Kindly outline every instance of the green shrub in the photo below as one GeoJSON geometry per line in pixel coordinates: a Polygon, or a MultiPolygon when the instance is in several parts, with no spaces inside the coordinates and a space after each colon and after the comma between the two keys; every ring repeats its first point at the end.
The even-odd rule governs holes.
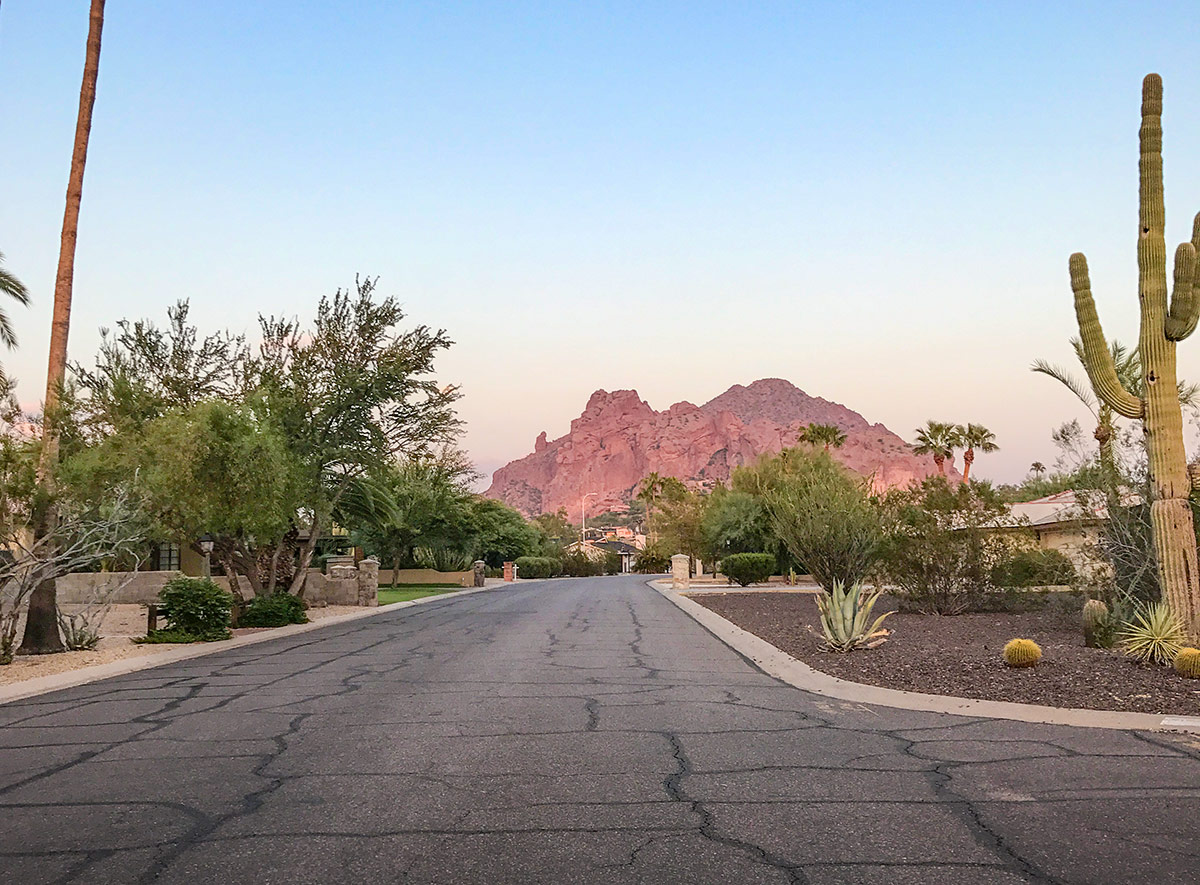
{"type": "Polygon", "coordinates": [[[165,641],[212,641],[229,638],[231,634],[229,629],[231,609],[233,601],[232,596],[209,579],[179,576],[170,580],[159,593],[160,611],[168,623],[166,630],[181,636],[189,636],[193,638],[165,641]]]}
{"type": "Polygon", "coordinates": [[[604,565],[603,560],[594,560],[590,558],[581,551],[575,551],[566,554],[563,558],[561,565],[561,574],[571,577],[588,577],[597,576],[603,573],[604,565]]]}
{"type": "Polygon", "coordinates": [[[992,579],[994,567],[1011,556],[1010,535],[996,531],[1007,524],[1008,508],[986,483],[962,483],[952,486],[941,476],[933,476],[915,488],[891,490],[884,498],[883,510],[889,529],[881,566],[886,580],[893,585],[903,607],[927,613],[948,615],[989,609],[1002,597],[992,579]]]}
{"type": "Polygon", "coordinates": [[[1058,550],[1033,549],[1020,551],[1000,561],[992,568],[991,579],[994,584],[1003,587],[1024,587],[1070,585],[1077,580],[1076,570],[1070,559],[1058,550]]]}
{"type": "Polygon", "coordinates": [[[635,572],[642,574],[660,574],[669,572],[671,568],[671,554],[663,545],[654,544],[648,546],[636,555],[633,568],[635,572]]]}
{"type": "Polygon", "coordinates": [[[768,580],[774,572],[777,558],[772,554],[764,553],[737,553],[725,557],[721,560],[720,571],[730,579],[743,587],[768,580]]]}
{"type": "Polygon", "coordinates": [[[603,573],[607,575],[614,575],[621,574],[621,555],[613,551],[607,551],[602,563],[603,569],[603,573]]]}
{"type": "Polygon", "coordinates": [[[515,559],[514,564],[517,568],[517,576],[521,578],[530,578],[534,579],[551,577],[559,572],[560,564],[557,560],[549,557],[533,556],[523,556],[515,559]]]}
{"type": "Polygon", "coordinates": [[[271,595],[256,597],[248,602],[239,617],[238,625],[246,627],[274,627],[308,622],[303,600],[285,591],[280,591],[271,595]]]}

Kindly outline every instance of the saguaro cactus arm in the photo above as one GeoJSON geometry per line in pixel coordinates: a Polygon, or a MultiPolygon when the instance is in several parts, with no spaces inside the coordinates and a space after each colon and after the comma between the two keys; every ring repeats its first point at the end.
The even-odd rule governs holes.
{"type": "Polygon", "coordinates": [[[1103,332],[1092,295],[1086,259],[1082,253],[1075,253],[1070,258],[1069,263],[1072,289],[1074,293],[1076,314],[1083,346],[1084,364],[1093,388],[1100,400],[1122,416],[1136,419],[1144,416],[1143,400],[1124,389],[1116,372],[1111,352],[1103,332]]]}
{"type": "Polygon", "coordinates": [[[1197,256],[1200,252],[1200,213],[1194,219],[1191,243],[1181,244],[1177,251],[1174,272],[1174,287],[1165,332],[1168,339],[1174,341],[1184,340],[1193,333],[1200,318],[1200,277],[1197,256]]]}

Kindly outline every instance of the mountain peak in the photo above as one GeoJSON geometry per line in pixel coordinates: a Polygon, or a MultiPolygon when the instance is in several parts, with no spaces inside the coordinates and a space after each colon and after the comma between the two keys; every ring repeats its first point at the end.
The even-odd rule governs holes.
{"type": "Polygon", "coordinates": [[[574,513],[587,493],[589,514],[626,508],[640,480],[652,472],[680,479],[693,487],[708,488],[728,480],[734,468],[796,444],[801,428],[814,423],[834,424],[847,433],[846,444],[834,453],[839,462],[872,479],[878,488],[908,484],[934,473],[933,460],[914,455],[906,442],[882,425],[870,425],[861,415],[842,405],[809,395],[783,378],[765,378],[746,385],[735,385],[699,408],[684,400],[663,411],[653,410],[635,390],[595,391],[566,435],[550,442],[540,435],[533,453],[496,471],[488,494],[531,516],[565,507],[574,513]]]}

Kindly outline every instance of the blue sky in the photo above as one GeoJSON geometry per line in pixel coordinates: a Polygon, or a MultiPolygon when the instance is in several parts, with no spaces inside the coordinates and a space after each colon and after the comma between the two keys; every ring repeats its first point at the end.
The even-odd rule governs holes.
{"type": "MultiPolygon", "coordinates": [[[[446,327],[458,344],[441,362],[441,375],[463,386],[468,449],[485,470],[528,452],[538,431],[561,435],[595,388],[635,387],[654,407],[707,400],[732,384],[777,375],[909,435],[926,418],[982,422],[996,431],[1003,451],[978,461],[979,473],[1011,481],[1033,460],[1052,461],[1051,426],[1081,414],[1064,391],[1027,371],[1036,356],[1067,362],[1074,323],[1065,259],[1075,249],[1087,252],[1106,333],[1136,340],[1136,140],[1140,78],[1151,69],[1164,75],[1168,239],[1185,239],[1200,201],[1200,34],[1193,4],[607,3],[109,2],[77,261],[72,357],[94,353],[98,328],[124,316],[164,316],[167,304],[188,297],[201,326],[252,330],[258,312],[310,314],[319,296],[367,272],[405,303],[413,321],[446,327]]],[[[40,398],[57,248],[87,26],[86,0],[7,0],[0,9],[0,250],[35,295],[32,309],[10,308],[23,347],[0,357],[28,402],[40,398]]],[[[1200,344],[1180,346],[1181,372],[1200,380],[1200,344]]]]}

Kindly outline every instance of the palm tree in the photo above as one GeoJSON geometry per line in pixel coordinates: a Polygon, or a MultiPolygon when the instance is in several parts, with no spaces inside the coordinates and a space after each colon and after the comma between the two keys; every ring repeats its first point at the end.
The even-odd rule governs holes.
{"type": "Polygon", "coordinates": [[[1030,467],[1030,472],[1034,474],[1035,478],[1040,479],[1046,471],[1045,465],[1039,461],[1034,461],[1030,467]]]}
{"type": "Polygon", "coordinates": [[[822,445],[827,453],[832,448],[841,448],[846,441],[847,437],[845,433],[835,425],[829,424],[809,424],[800,434],[799,441],[812,445],[822,445]]]}
{"type": "MultiPolygon", "coordinates": [[[[56,420],[60,392],[65,379],[75,256],[83,182],[96,90],[105,0],[91,0],[88,37],[64,216],[55,286],[41,450],[38,467],[38,480],[42,490],[52,502],[59,435],[56,420]]],[[[19,652],[25,654],[41,654],[65,651],[58,631],[55,580],[51,578],[39,584],[30,596],[26,626],[19,652]]],[[[55,518],[54,507],[45,507],[36,533],[44,538],[55,518]]]]}
{"type": "Polygon", "coordinates": [[[953,464],[954,450],[959,443],[956,425],[946,422],[928,420],[924,426],[916,430],[916,442],[913,447],[914,453],[920,455],[931,455],[940,475],[946,476],[946,460],[950,459],[952,468],[953,464]]]}
{"type": "Polygon", "coordinates": [[[663,491],[665,480],[656,470],[644,477],[639,486],[635,497],[644,503],[646,508],[646,523],[647,531],[653,541],[653,535],[651,527],[651,522],[656,501],[663,491]]]}
{"type": "MultiPolygon", "coordinates": [[[[1110,407],[1097,400],[1087,379],[1081,380],[1060,367],[1038,358],[1031,367],[1031,371],[1051,377],[1067,388],[1090,411],[1097,423],[1094,434],[1099,447],[1099,458],[1102,474],[1114,482],[1117,475],[1116,460],[1113,444],[1116,436],[1115,417],[1110,407]]],[[[1114,367],[1122,385],[1136,396],[1141,397],[1143,389],[1142,367],[1138,350],[1129,348],[1115,340],[1109,344],[1114,367]]],[[[1200,407],[1200,385],[1178,381],[1178,393],[1181,405],[1186,408],[1200,407]]],[[[1085,366],[1082,341],[1073,337],[1070,342],[1080,364],[1085,366]]]]}
{"type": "Polygon", "coordinates": [[[969,483],[969,475],[975,456],[976,449],[984,453],[996,452],[999,448],[995,441],[995,434],[982,425],[969,423],[964,426],[960,425],[956,428],[959,444],[965,447],[963,482],[965,484],[969,483]]]}
{"type": "MultiPolygon", "coordinates": [[[[28,305],[29,301],[28,291],[17,277],[3,268],[4,254],[0,251],[0,295],[7,295],[23,305],[28,305]]],[[[15,348],[17,341],[8,317],[5,311],[0,307],[0,341],[9,349],[15,348]]]]}

